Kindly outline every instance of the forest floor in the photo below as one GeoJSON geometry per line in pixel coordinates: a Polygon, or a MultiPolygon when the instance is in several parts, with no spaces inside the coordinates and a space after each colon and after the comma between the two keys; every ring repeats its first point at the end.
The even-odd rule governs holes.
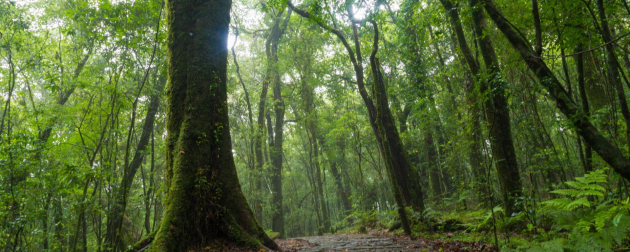
{"type": "Polygon", "coordinates": [[[275,240],[285,252],[294,252],[301,251],[306,252],[335,251],[339,252],[352,251],[372,251],[376,252],[411,251],[490,251],[498,251],[495,247],[489,244],[480,242],[447,241],[440,239],[435,239],[411,238],[407,236],[399,235],[394,235],[384,232],[372,232],[368,234],[354,234],[332,235],[305,237],[280,240],[275,240]]]}

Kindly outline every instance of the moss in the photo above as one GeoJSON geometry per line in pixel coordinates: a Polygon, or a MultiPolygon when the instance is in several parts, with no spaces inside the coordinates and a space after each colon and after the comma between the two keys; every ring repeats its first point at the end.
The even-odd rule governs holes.
{"type": "Polygon", "coordinates": [[[164,215],[149,251],[185,251],[210,248],[219,248],[226,245],[243,246],[254,248],[264,248],[263,244],[269,246],[278,247],[265,233],[255,220],[239,186],[232,153],[227,106],[227,90],[226,86],[227,72],[227,47],[226,42],[229,20],[230,1],[212,0],[169,0],[167,6],[168,11],[169,87],[168,97],[167,186],[164,215]]]}
{"type": "Polygon", "coordinates": [[[125,251],[127,252],[131,252],[140,251],[140,250],[145,248],[150,245],[153,241],[157,232],[157,230],[154,230],[154,231],[150,233],[139,241],[134,244],[129,248],[125,251]]]}
{"type": "Polygon", "coordinates": [[[270,239],[275,239],[279,237],[280,233],[278,232],[268,232],[267,235],[268,235],[270,239]]]}

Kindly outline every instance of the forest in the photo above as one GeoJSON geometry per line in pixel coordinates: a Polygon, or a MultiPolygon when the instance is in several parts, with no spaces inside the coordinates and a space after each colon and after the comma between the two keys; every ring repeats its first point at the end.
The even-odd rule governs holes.
{"type": "Polygon", "coordinates": [[[366,234],[445,243],[486,244],[484,249],[425,247],[410,251],[629,251],[630,243],[630,0],[85,0],[0,0],[0,251],[233,251],[244,248],[253,251],[293,251],[280,243],[290,238],[366,234]]]}

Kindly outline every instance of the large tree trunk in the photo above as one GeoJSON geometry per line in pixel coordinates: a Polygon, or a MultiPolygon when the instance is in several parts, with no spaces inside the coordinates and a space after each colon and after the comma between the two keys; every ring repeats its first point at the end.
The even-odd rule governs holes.
{"type": "Polygon", "coordinates": [[[256,220],[241,190],[232,154],[231,138],[229,128],[226,81],[227,77],[227,41],[231,0],[169,0],[167,4],[168,16],[168,66],[169,86],[167,91],[168,105],[167,118],[166,189],[165,211],[150,251],[186,251],[214,245],[217,238],[252,247],[266,246],[273,249],[279,248],[264,232],[256,220]]]}
{"type": "Polygon", "coordinates": [[[529,68],[533,71],[543,87],[548,91],[550,96],[555,100],[557,106],[560,110],[576,128],[578,132],[584,139],[587,144],[594,150],[617,172],[626,179],[630,179],[630,161],[624,157],[620,150],[616,147],[598,131],[581,108],[573,102],[567,92],[562,86],[559,81],[543,60],[534,53],[527,43],[513,28],[499,11],[491,0],[485,0],[485,8],[491,18],[512,45],[514,49],[518,51],[529,68]]]}

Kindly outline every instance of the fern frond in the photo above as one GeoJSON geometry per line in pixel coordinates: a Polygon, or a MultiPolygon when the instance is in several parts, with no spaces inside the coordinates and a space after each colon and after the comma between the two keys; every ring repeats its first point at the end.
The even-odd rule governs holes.
{"type": "Polygon", "coordinates": [[[580,177],[578,177],[577,176],[576,181],[566,181],[565,184],[572,188],[577,189],[581,188],[584,184],[584,183],[580,182],[584,179],[580,177]]]}
{"type": "Polygon", "coordinates": [[[560,198],[556,199],[553,199],[545,201],[542,203],[548,205],[560,208],[563,208],[571,202],[571,200],[566,198],[560,198]]]}
{"type": "Polygon", "coordinates": [[[603,187],[597,184],[593,183],[594,184],[586,184],[582,185],[579,189],[584,190],[591,190],[603,192],[607,190],[603,187]]]}
{"type": "Polygon", "coordinates": [[[581,191],[576,189],[560,189],[556,190],[550,192],[552,193],[559,194],[572,197],[576,197],[581,191]]]}
{"type": "Polygon", "coordinates": [[[604,194],[602,192],[594,190],[583,190],[573,197],[595,196],[602,197],[604,197],[604,194]]]}
{"type": "Polygon", "coordinates": [[[568,210],[573,210],[580,207],[590,207],[591,205],[587,198],[579,198],[567,204],[564,208],[568,210]]]}

